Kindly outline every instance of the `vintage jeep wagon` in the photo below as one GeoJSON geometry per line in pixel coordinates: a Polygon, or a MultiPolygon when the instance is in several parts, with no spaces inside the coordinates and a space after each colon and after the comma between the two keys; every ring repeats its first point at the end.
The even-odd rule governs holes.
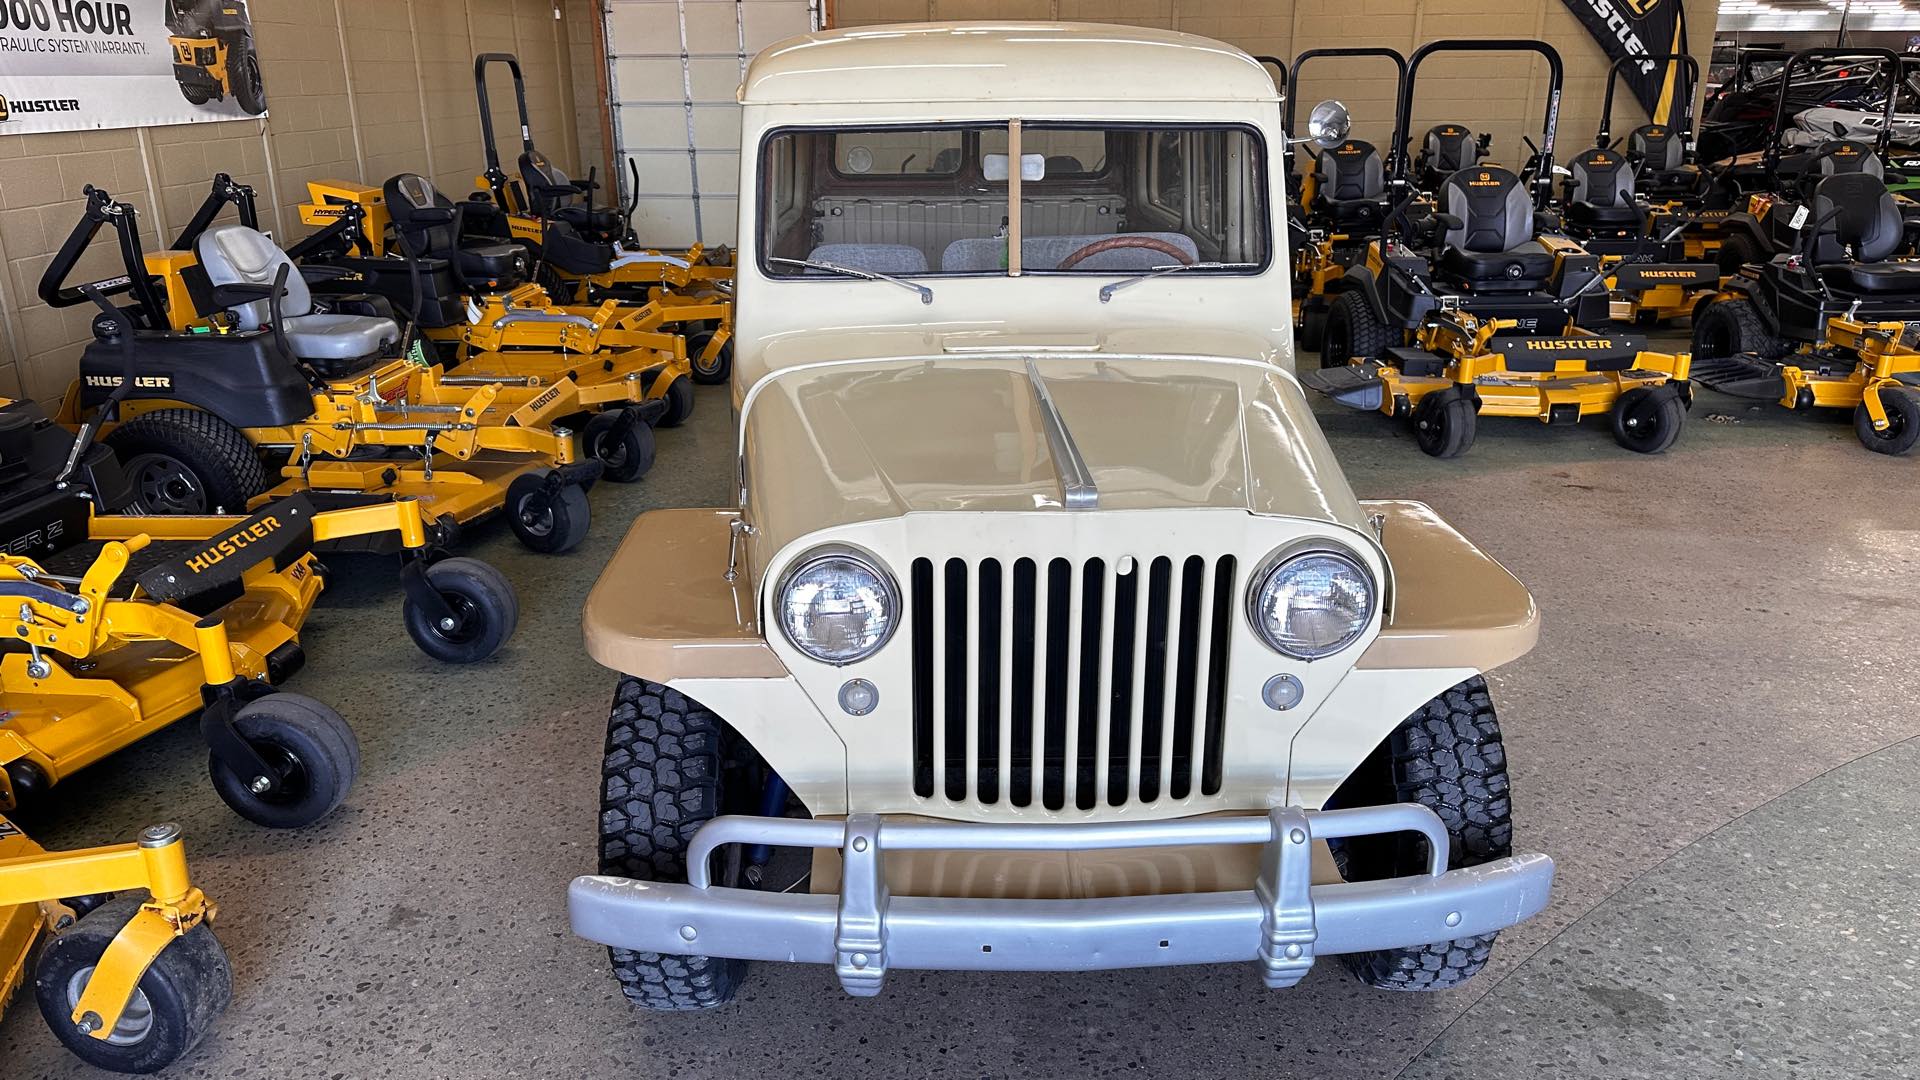
{"type": "MultiPolygon", "coordinates": [[[[831,963],[849,993],[875,994],[889,969],[1075,970],[1254,960],[1269,986],[1289,986],[1326,953],[1375,986],[1417,990],[1455,985],[1481,968],[1496,933],[1544,907],[1554,868],[1546,855],[1513,854],[1504,749],[1482,672],[1526,653],[1537,637],[1536,609],[1518,581],[1419,503],[1356,500],[1293,378],[1279,97],[1261,65],[1232,47],[1187,35],[1112,26],[955,24],[879,27],[796,37],[761,53],[745,76],[734,398],[740,429],[737,505],[644,514],[596,585],[584,614],[590,653],[620,675],[605,754],[600,871],[570,887],[574,931],[606,946],[629,998],[650,1008],[708,1007],[732,997],[750,959],[831,963]],[[773,888],[768,848],[813,849],[810,877],[773,888]]],[[[1346,125],[1333,105],[1315,111],[1332,141],[1346,125]]]]}

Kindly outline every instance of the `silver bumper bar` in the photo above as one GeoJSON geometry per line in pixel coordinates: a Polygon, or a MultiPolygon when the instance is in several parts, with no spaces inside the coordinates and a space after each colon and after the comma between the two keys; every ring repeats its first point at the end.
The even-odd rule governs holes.
{"type": "Polygon", "coordinates": [[[1068,971],[1256,961],[1268,987],[1292,986],[1318,956],[1419,945],[1496,932],[1537,914],[1547,903],[1555,868],[1545,854],[1515,856],[1448,872],[1448,835],[1435,813],[1415,804],[1324,811],[1277,808],[1264,817],[1226,817],[1109,824],[934,823],[885,821],[874,815],[853,815],[843,821],[720,816],[701,828],[689,849],[689,884],[653,883],[606,876],[579,876],[569,887],[569,912],[574,933],[602,944],[636,951],[831,964],[848,994],[877,995],[888,969],[1068,971]],[[885,890],[884,852],[907,850],[1037,851],[1167,847],[1211,844],[1263,844],[1259,873],[1253,890],[1078,900],[1014,900],[893,897],[885,890]],[[712,885],[708,866],[716,848],[733,843],[839,849],[844,863],[839,894],[774,894],[712,885]],[[1418,832],[1427,838],[1431,861],[1424,875],[1355,883],[1311,884],[1312,839],[1418,832]]]}

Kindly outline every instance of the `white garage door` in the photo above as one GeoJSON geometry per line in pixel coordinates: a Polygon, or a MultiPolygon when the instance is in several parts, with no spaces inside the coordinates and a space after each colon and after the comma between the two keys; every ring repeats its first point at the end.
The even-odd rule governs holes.
{"type": "Polygon", "coordinates": [[[819,0],[607,0],[607,35],[617,163],[623,195],[631,195],[630,158],[638,167],[640,192],[633,225],[642,242],[657,246],[734,244],[737,225],[740,121],[735,94],[749,59],[766,45],[819,26],[819,0]]]}

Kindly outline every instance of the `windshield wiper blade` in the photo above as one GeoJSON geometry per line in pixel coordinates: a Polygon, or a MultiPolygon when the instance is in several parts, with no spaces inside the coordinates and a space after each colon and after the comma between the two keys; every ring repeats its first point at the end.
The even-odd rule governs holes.
{"type": "Polygon", "coordinates": [[[927,286],[885,273],[830,262],[774,257],[770,257],[770,262],[816,270],[864,280],[884,281],[918,293],[923,304],[932,304],[934,292],[927,286]]]}
{"type": "Polygon", "coordinates": [[[1179,272],[1197,270],[1223,270],[1256,269],[1259,264],[1246,262],[1228,262],[1205,261],[1188,264],[1173,264],[1154,267],[1145,272],[1102,286],[1099,291],[1100,303],[1107,303],[1118,290],[1146,280],[1179,272]]]}

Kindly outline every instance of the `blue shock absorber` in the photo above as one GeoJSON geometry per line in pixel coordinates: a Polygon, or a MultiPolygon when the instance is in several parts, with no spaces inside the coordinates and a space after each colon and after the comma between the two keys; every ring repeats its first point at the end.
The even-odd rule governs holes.
{"type": "MultiPolygon", "coordinates": [[[[778,774],[769,770],[767,781],[763,789],[759,812],[763,817],[783,817],[789,794],[789,786],[778,774]]],[[[770,860],[771,846],[763,844],[753,844],[746,849],[746,862],[752,866],[763,866],[770,860]]]]}

